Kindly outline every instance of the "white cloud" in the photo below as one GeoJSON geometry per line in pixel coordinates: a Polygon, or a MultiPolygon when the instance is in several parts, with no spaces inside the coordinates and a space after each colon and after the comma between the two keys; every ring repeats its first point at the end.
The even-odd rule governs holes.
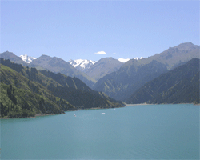
{"type": "Polygon", "coordinates": [[[102,51],[99,51],[96,53],[93,54],[106,54],[106,52],[102,51]]]}

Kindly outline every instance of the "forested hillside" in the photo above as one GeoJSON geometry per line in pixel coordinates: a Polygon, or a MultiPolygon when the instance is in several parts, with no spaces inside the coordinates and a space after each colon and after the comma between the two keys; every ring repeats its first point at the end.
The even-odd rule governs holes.
{"type": "Polygon", "coordinates": [[[140,60],[134,60],[134,62],[130,65],[126,65],[126,64],[123,66],[116,72],[109,74],[102,78],[95,84],[94,89],[96,90],[105,92],[107,95],[113,98],[124,101],[135,91],[138,89],[147,82],[157,77],[161,74],[166,72],[167,70],[166,66],[163,64],[159,62],[155,61],[150,62],[149,64],[141,65],[141,64],[140,60]]]}
{"type": "Polygon", "coordinates": [[[128,103],[145,103],[143,102],[150,103],[199,103],[200,98],[199,95],[199,66],[200,60],[196,58],[189,61],[189,62],[170,71],[165,74],[160,75],[159,77],[145,84],[144,86],[139,89],[129,98],[128,103]]]}
{"type": "Polygon", "coordinates": [[[73,78],[60,74],[56,74],[49,71],[39,71],[34,68],[25,67],[21,65],[13,63],[8,60],[0,59],[1,65],[0,75],[1,79],[1,96],[0,101],[1,113],[1,117],[28,117],[33,116],[36,114],[58,114],[63,113],[67,110],[72,110],[76,109],[81,106],[82,109],[94,107],[100,107],[104,108],[124,106],[121,102],[117,102],[104,94],[96,91],[91,90],[88,86],[77,78],[73,78]]]}

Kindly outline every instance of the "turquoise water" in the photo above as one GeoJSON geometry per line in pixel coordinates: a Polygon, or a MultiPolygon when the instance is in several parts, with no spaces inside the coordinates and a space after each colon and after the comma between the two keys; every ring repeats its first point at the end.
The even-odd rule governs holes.
{"type": "Polygon", "coordinates": [[[83,110],[66,112],[66,114],[45,116],[33,118],[17,119],[1,119],[1,158],[4,159],[199,159],[199,106],[195,106],[191,104],[180,104],[178,105],[157,105],[135,106],[128,106],[121,108],[101,110],[83,110]]]}

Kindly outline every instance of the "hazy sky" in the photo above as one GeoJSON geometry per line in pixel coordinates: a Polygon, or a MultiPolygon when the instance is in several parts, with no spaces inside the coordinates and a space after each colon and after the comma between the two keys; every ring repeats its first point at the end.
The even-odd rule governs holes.
{"type": "Polygon", "coordinates": [[[80,58],[85,59],[98,60],[104,57],[124,58],[147,57],[155,54],[184,42],[193,42],[196,46],[200,44],[199,39],[200,5],[199,1],[129,1],[67,1],[63,0],[59,1],[3,1],[1,3],[1,44],[0,53],[7,50],[12,52],[17,55],[25,54],[37,58],[44,54],[61,58],[67,61],[80,58]]]}

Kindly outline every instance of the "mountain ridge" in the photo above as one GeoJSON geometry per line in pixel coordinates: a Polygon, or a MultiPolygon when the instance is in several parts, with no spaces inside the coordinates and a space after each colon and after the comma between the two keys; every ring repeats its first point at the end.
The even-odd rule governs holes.
{"type": "Polygon", "coordinates": [[[97,81],[101,78],[108,74],[109,74],[119,69],[124,63],[118,61],[117,59],[113,58],[109,57],[111,58],[102,58],[92,66],[91,67],[90,69],[85,71],[85,72],[88,76],[92,77],[97,81]]]}
{"type": "Polygon", "coordinates": [[[165,50],[159,54],[155,54],[147,58],[133,58],[128,61],[124,63],[119,62],[119,59],[109,58],[102,58],[88,69],[89,70],[81,71],[70,65],[70,62],[65,61],[60,58],[52,57],[43,54],[42,56],[34,60],[29,64],[24,62],[17,57],[12,53],[8,52],[0,54],[0,58],[2,56],[25,66],[31,66],[41,70],[50,70],[56,73],[59,72],[68,76],[75,77],[79,78],[91,88],[105,93],[113,98],[121,100],[125,100],[126,99],[121,97],[129,96],[146,82],[150,81],[168,70],[171,70],[187,62],[193,58],[199,58],[200,46],[194,44],[190,42],[185,42],[173,47],[169,47],[169,49],[165,50]],[[163,69],[163,72],[155,73],[160,69],[158,68],[150,71],[148,66],[153,69],[155,66],[153,68],[153,61],[157,65],[163,69]],[[141,73],[138,72],[138,68],[141,73]],[[149,70],[149,73],[145,72],[149,70]]]}
{"type": "Polygon", "coordinates": [[[10,61],[20,64],[25,65],[27,65],[27,63],[23,61],[20,57],[16,56],[14,53],[10,52],[8,50],[0,54],[0,58],[9,59],[10,59],[10,61]]]}
{"type": "Polygon", "coordinates": [[[9,60],[5,60],[1,58],[0,63],[1,71],[0,69],[1,81],[0,80],[1,88],[1,95],[0,104],[1,112],[3,116],[7,116],[12,118],[17,117],[26,117],[33,116],[38,113],[47,114],[57,114],[64,113],[65,110],[74,110],[81,106],[81,109],[84,109],[96,107],[107,108],[118,107],[125,106],[120,102],[116,101],[112,99],[103,93],[91,90],[87,85],[77,78],[72,78],[68,76],[64,75],[60,73],[56,74],[52,72],[45,70],[37,70],[34,68],[14,63],[9,60]]]}
{"type": "Polygon", "coordinates": [[[174,47],[171,47],[167,50],[166,50],[159,54],[156,54],[147,58],[137,59],[139,60],[132,59],[127,62],[118,70],[110,74],[105,76],[98,81],[94,86],[93,89],[104,92],[105,93],[111,97],[116,99],[119,100],[125,101],[125,97],[129,97],[134,92],[141,87],[147,82],[152,80],[161,74],[165,73],[168,70],[172,69],[176,66],[178,66],[192,59],[193,58],[199,58],[200,48],[200,46],[194,45],[193,43],[187,42],[174,47]],[[147,71],[148,69],[148,65],[151,64],[153,68],[153,63],[151,62],[155,62],[160,65],[161,68],[163,68],[163,72],[156,73],[154,70],[147,72],[144,69],[146,68],[147,71]],[[139,68],[144,68],[138,72],[138,68],[139,68]],[[153,76],[151,75],[155,75],[155,77],[153,76]],[[146,80],[144,77],[146,76],[146,80]]]}
{"type": "Polygon", "coordinates": [[[145,83],[153,79],[163,73],[167,71],[167,70],[166,66],[159,62],[155,61],[153,61],[148,64],[140,66],[138,60],[133,60],[135,61],[134,65],[130,66],[123,65],[118,71],[112,73],[107,75],[99,80],[94,86],[95,91],[96,90],[105,92],[106,94],[115,99],[125,101],[126,97],[130,94],[136,90],[145,83]]]}
{"type": "Polygon", "coordinates": [[[200,99],[199,94],[199,74],[200,70],[199,69],[200,59],[196,58],[192,59],[188,62],[171,70],[166,73],[161,75],[153,80],[147,83],[131,95],[128,100],[128,103],[159,103],[157,104],[164,103],[199,103],[200,99]]]}
{"type": "Polygon", "coordinates": [[[89,77],[84,73],[78,70],[71,65],[70,64],[70,63],[65,61],[61,58],[53,57],[51,57],[47,55],[43,54],[42,56],[32,61],[32,63],[30,63],[30,66],[36,67],[39,66],[43,68],[44,69],[52,71],[56,73],[61,73],[71,77],[76,77],[80,79],[84,82],[89,86],[91,86],[93,85],[95,81],[94,79],[89,77]]]}

